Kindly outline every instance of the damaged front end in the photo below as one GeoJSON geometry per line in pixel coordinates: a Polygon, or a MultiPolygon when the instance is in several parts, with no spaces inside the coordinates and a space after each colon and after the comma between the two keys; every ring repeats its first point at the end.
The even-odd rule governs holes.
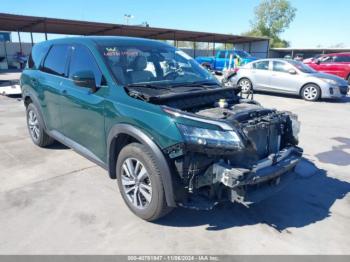
{"type": "Polygon", "coordinates": [[[218,101],[214,107],[191,108],[186,110],[175,109],[167,106],[163,107],[165,112],[172,116],[183,136],[185,143],[164,151],[170,156],[175,169],[179,176],[184,189],[177,197],[180,206],[196,209],[210,209],[220,202],[225,201],[237,202],[247,206],[265,199],[283,188],[296,176],[292,171],[302,157],[302,149],[298,147],[299,122],[294,114],[264,108],[255,102],[242,100],[227,100],[222,107],[218,101]],[[192,125],[187,121],[198,121],[215,127],[215,129],[190,126],[192,125]]]}
{"type": "Polygon", "coordinates": [[[160,105],[164,111],[171,117],[182,135],[184,142],[164,149],[164,153],[168,158],[169,164],[174,172],[176,199],[179,206],[196,209],[211,209],[218,203],[225,201],[237,202],[247,206],[265,199],[288,184],[294,177],[293,169],[302,157],[302,150],[298,146],[299,122],[294,114],[287,112],[280,112],[273,109],[264,108],[255,101],[240,99],[232,88],[215,88],[217,89],[205,90],[178,94],[178,93],[153,96],[142,98],[148,102],[160,105]]]}

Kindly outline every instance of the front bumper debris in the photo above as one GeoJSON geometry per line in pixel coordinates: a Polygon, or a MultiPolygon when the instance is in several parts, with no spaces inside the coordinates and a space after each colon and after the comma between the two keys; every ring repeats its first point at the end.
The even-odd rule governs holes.
{"type": "MultiPolygon", "coordinates": [[[[223,170],[215,173],[216,180],[228,187],[231,188],[229,197],[231,202],[238,202],[247,205],[258,202],[265,199],[284,188],[287,184],[295,178],[295,174],[290,173],[301,159],[302,151],[299,147],[291,147],[274,154],[272,154],[267,158],[257,163],[251,170],[234,168],[223,170]]],[[[218,166],[214,170],[219,171],[218,166]]]]}
{"type": "Polygon", "coordinates": [[[267,198],[281,190],[293,180],[296,176],[293,171],[295,167],[300,160],[302,155],[302,149],[298,147],[293,146],[280,151],[260,161],[250,169],[238,168],[233,167],[223,162],[219,162],[214,164],[208,168],[203,176],[198,177],[197,183],[197,187],[209,184],[209,179],[211,184],[216,185],[223,185],[227,193],[224,199],[216,200],[211,199],[206,202],[201,197],[200,206],[196,205],[197,195],[192,199],[191,204],[187,203],[179,204],[182,206],[197,209],[211,209],[218,203],[222,201],[227,200],[240,203],[248,207],[251,204],[259,202],[267,198]]]}

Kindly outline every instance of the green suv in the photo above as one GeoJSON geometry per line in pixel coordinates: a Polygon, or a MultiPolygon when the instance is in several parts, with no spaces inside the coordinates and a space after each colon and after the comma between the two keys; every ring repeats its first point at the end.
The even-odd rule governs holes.
{"type": "Polygon", "coordinates": [[[222,201],[237,202],[247,206],[263,199],[282,188],[296,176],[293,171],[303,152],[297,145],[298,141],[299,123],[293,114],[264,108],[255,101],[241,99],[234,89],[221,87],[217,79],[185,53],[165,43],[152,40],[122,37],[78,37],[47,41],[35,45],[20,80],[27,118],[28,131],[33,142],[40,147],[50,146],[56,139],[107,170],[111,179],[117,179],[120,192],[126,204],[138,216],[149,221],[158,219],[178,206],[207,211],[222,201]]]}

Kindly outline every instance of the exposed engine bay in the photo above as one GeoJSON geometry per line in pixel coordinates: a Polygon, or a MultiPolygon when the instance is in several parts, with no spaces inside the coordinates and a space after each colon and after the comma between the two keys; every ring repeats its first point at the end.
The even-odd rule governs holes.
{"type": "Polygon", "coordinates": [[[263,107],[258,103],[252,100],[240,99],[236,94],[237,90],[230,88],[214,88],[205,90],[201,89],[188,92],[178,89],[171,92],[166,90],[138,89],[127,90],[130,96],[155,104],[165,106],[167,112],[177,112],[177,117],[197,118],[203,121],[217,121],[228,125],[239,135],[242,145],[236,148],[227,148],[223,146],[210,147],[209,143],[199,144],[184,143],[164,150],[179,178],[178,183],[182,184],[183,191],[179,192],[177,196],[180,205],[191,208],[200,209],[209,209],[222,200],[227,200],[240,203],[247,206],[282,188],[282,185],[293,179],[291,172],[301,158],[302,150],[297,146],[298,142],[299,124],[296,115],[289,112],[281,112],[274,109],[268,109],[263,107]],[[145,93],[144,90],[151,91],[145,93]]]}

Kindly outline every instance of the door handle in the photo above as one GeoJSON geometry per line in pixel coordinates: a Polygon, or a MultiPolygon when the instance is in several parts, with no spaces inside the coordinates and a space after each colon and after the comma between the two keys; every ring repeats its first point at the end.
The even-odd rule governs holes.
{"type": "Polygon", "coordinates": [[[67,94],[67,91],[68,90],[64,89],[60,92],[62,92],[62,94],[67,94]]]}

